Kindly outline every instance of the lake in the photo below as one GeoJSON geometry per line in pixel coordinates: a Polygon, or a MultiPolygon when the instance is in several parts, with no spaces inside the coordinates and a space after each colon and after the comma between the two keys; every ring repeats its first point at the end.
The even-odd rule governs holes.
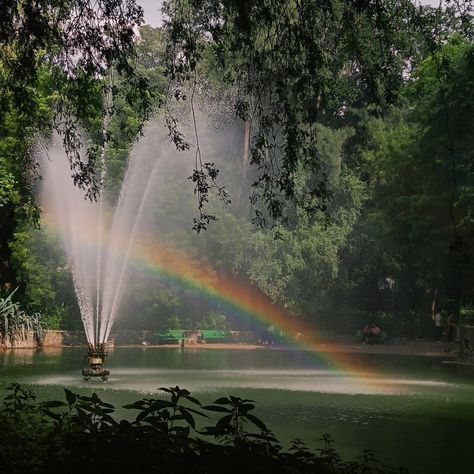
{"type": "MultiPolygon", "coordinates": [[[[96,380],[83,382],[80,374],[85,348],[58,348],[39,351],[21,350],[0,353],[0,397],[11,382],[33,385],[41,399],[56,399],[62,396],[62,386],[81,393],[98,392],[103,399],[119,407],[146,394],[158,393],[158,388],[178,385],[189,390],[200,400],[207,403],[220,396],[231,394],[257,400],[256,413],[286,446],[295,437],[302,438],[310,447],[321,448],[320,436],[329,432],[336,441],[336,448],[346,459],[356,459],[365,447],[374,450],[378,459],[384,463],[407,466],[412,473],[474,473],[469,455],[474,437],[474,369],[445,363],[440,358],[356,353],[350,355],[353,367],[363,369],[367,378],[361,379],[352,371],[343,371],[328,357],[297,350],[187,349],[138,347],[128,348],[117,347],[110,355],[106,365],[111,371],[110,380],[106,383],[96,380]]],[[[127,410],[118,409],[119,416],[131,416],[127,410]]]]}

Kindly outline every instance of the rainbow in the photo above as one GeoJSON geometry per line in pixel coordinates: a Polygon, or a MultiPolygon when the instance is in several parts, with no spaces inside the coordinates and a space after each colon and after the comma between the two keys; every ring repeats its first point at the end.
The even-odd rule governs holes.
{"type": "Polygon", "coordinates": [[[209,300],[221,303],[232,313],[251,321],[259,323],[267,326],[272,325],[275,329],[284,333],[286,341],[296,349],[304,350],[316,355],[335,368],[356,377],[377,388],[379,392],[389,393],[393,391],[384,383],[380,383],[383,375],[353,362],[354,358],[342,349],[340,345],[326,341],[318,340],[314,326],[310,327],[302,322],[300,318],[293,317],[277,305],[271,302],[268,297],[249,284],[221,274],[217,274],[214,268],[210,265],[202,262],[198,262],[185,252],[165,243],[154,240],[143,240],[135,244],[133,254],[134,264],[146,272],[169,284],[194,290],[209,300]]]}
{"type": "MultiPolygon", "coordinates": [[[[271,325],[280,332],[284,333],[286,342],[296,349],[305,350],[324,360],[335,369],[357,378],[362,385],[376,388],[378,393],[393,393],[395,387],[383,382],[383,375],[369,368],[355,363],[354,358],[337,344],[316,339],[314,325],[310,328],[301,322],[301,318],[292,317],[282,308],[270,301],[268,297],[249,284],[227,276],[218,274],[211,265],[196,259],[174,246],[158,240],[142,238],[135,241],[131,253],[132,264],[139,269],[154,276],[164,283],[193,290],[208,300],[219,302],[235,315],[267,326],[271,325]]],[[[43,221],[46,228],[56,234],[61,234],[61,230],[49,213],[43,213],[43,221]]],[[[79,237],[86,245],[98,245],[91,233],[84,229],[84,233],[79,237]]],[[[117,252],[124,251],[125,243],[114,250],[117,252]]]]}

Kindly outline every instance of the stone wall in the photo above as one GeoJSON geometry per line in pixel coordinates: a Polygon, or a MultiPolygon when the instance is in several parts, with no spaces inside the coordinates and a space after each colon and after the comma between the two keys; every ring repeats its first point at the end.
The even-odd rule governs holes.
{"type": "MultiPolygon", "coordinates": [[[[87,342],[84,331],[57,331],[47,330],[45,334],[42,346],[47,347],[70,346],[87,346],[87,342]]],[[[155,339],[153,335],[156,331],[146,330],[122,330],[112,332],[110,338],[115,345],[139,345],[144,343],[149,344],[155,344],[155,339]]],[[[230,335],[230,342],[237,344],[257,344],[263,335],[250,331],[229,331],[230,335]]],[[[4,341],[0,340],[0,348],[10,349],[13,348],[37,348],[38,344],[34,336],[33,332],[29,332],[26,339],[23,340],[19,338],[12,343],[8,340],[4,341]]],[[[189,338],[195,331],[184,331],[189,338]]],[[[321,334],[314,333],[314,340],[321,338],[321,334]]],[[[327,337],[329,335],[323,334],[327,337]]]]}
{"type": "Polygon", "coordinates": [[[230,331],[231,342],[234,343],[249,344],[253,344],[257,343],[258,338],[257,334],[251,331],[230,331]]]}
{"type": "Polygon", "coordinates": [[[17,348],[36,348],[38,345],[34,332],[30,331],[26,333],[26,338],[16,337],[13,341],[8,338],[0,338],[0,348],[8,349],[17,348]]]}
{"type": "Polygon", "coordinates": [[[62,345],[67,346],[79,346],[88,345],[86,337],[84,331],[57,331],[62,333],[62,345]]]}
{"type": "Polygon", "coordinates": [[[63,339],[64,331],[47,330],[45,333],[42,345],[46,347],[50,347],[61,346],[63,345],[63,339]]]}
{"type": "Polygon", "coordinates": [[[111,340],[113,340],[115,345],[130,345],[141,344],[142,342],[153,343],[153,333],[157,331],[137,330],[124,330],[120,331],[112,331],[110,337],[111,340]]]}

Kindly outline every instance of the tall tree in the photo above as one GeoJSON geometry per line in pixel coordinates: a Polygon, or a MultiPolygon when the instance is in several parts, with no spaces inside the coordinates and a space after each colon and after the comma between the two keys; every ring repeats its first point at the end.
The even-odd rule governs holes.
{"type": "Polygon", "coordinates": [[[367,154],[373,189],[372,219],[379,223],[378,230],[386,249],[400,265],[396,277],[403,291],[405,301],[414,308],[420,299],[420,293],[429,288],[438,288],[455,297],[472,290],[472,261],[474,249],[473,233],[474,229],[473,211],[474,173],[473,165],[474,133],[474,90],[472,81],[474,66],[473,44],[454,34],[439,51],[429,57],[415,70],[412,83],[407,87],[407,96],[411,102],[402,110],[394,110],[388,118],[374,120],[370,126],[373,148],[367,154]]]}
{"type": "MultiPolygon", "coordinates": [[[[190,83],[192,91],[198,80],[199,64],[209,48],[224,79],[236,89],[235,110],[242,119],[252,124],[252,145],[251,162],[260,170],[254,184],[254,201],[260,200],[266,205],[266,212],[256,211],[257,220],[285,219],[285,199],[311,211],[325,210],[329,194],[317,145],[318,137],[316,125],[328,107],[343,113],[348,105],[341,97],[345,77],[351,76],[356,86],[351,90],[359,97],[362,90],[365,103],[389,104],[395,101],[403,81],[403,71],[409,58],[413,57],[414,41],[419,12],[410,0],[398,0],[389,2],[292,0],[262,1],[251,0],[199,1],[171,0],[165,3],[164,10],[168,18],[165,25],[169,38],[169,72],[174,81],[173,96],[180,98],[192,96],[185,86],[190,83]],[[303,193],[298,193],[296,178],[302,166],[316,177],[303,193]]],[[[212,177],[202,160],[196,164],[204,179],[196,184],[203,197],[207,196],[206,177],[212,177]]],[[[171,132],[178,142],[183,138],[172,127],[171,132]]]]}
{"type": "Polygon", "coordinates": [[[103,125],[103,117],[109,114],[113,99],[118,93],[117,82],[121,80],[127,84],[127,92],[122,99],[133,106],[143,121],[151,108],[151,95],[148,81],[137,69],[134,63],[136,34],[143,19],[142,9],[132,0],[100,0],[96,2],[88,0],[48,0],[39,2],[30,0],[4,0],[0,17],[0,137],[2,180],[3,188],[0,192],[3,224],[0,233],[0,270],[2,283],[14,281],[14,272],[8,261],[10,256],[9,243],[13,241],[15,226],[27,222],[34,223],[38,216],[33,193],[38,168],[37,147],[40,138],[47,139],[54,130],[61,136],[69,159],[74,182],[83,188],[91,199],[95,198],[100,186],[100,175],[97,171],[101,150],[108,137],[103,125]],[[113,98],[108,103],[103,99],[106,94],[113,98]],[[80,152],[86,144],[86,153],[80,152]]]}

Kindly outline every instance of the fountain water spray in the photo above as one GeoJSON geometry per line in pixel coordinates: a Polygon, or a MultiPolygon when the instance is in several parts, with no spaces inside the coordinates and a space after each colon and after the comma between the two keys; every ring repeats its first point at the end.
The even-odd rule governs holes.
{"type": "Polygon", "coordinates": [[[83,376],[87,379],[91,377],[101,377],[105,380],[110,372],[101,367],[107,356],[107,342],[126,287],[134,241],[144,218],[146,205],[152,186],[158,174],[159,154],[154,150],[147,153],[139,143],[130,158],[117,205],[113,207],[108,205],[102,193],[99,199],[94,203],[86,199],[84,191],[74,186],[70,177],[71,173],[65,153],[60,144],[55,144],[42,165],[43,183],[41,195],[41,202],[45,216],[54,226],[61,238],[71,268],[74,287],[89,348],[86,358],[90,368],[83,370],[83,376]]]}
{"type": "MultiPolygon", "coordinates": [[[[41,202],[44,217],[49,220],[62,240],[72,273],[74,287],[89,348],[86,358],[90,367],[82,372],[85,378],[106,375],[102,365],[107,355],[107,343],[128,283],[135,243],[138,235],[146,231],[145,225],[150,223],[146,216],[152,215],[163,197],[161,191],[167,174],[161,171],[172,162],[178,168],[184,179],[192,173],[193,161],[183,161],[182,155],[192,158],[193,153],[178,152],[167,139],[167,131],[160,125],[150,123],[140,140],[136,143],[130,156],[117,203],[112,206],[101,192],[98,200],[93,202],[85,198],[85,191],[73,185],[68,159],[59,140],[50,147],[48,155],[43,161],[42,168],[43,183],[41,193],[41,202]],[[147,208],[153,202],[153,208],[147,208]]],[[[103,125],[104,135],[100,173],[103,183],[106,171],[105,158],[107,119],[107,112],[103,125]]],[[[211,149],[214,141],[209,139],[208,145],[204,139],[200,146],[211,149]]],[[[188,188],[191,197],[194,190],[188,188]]]]}

